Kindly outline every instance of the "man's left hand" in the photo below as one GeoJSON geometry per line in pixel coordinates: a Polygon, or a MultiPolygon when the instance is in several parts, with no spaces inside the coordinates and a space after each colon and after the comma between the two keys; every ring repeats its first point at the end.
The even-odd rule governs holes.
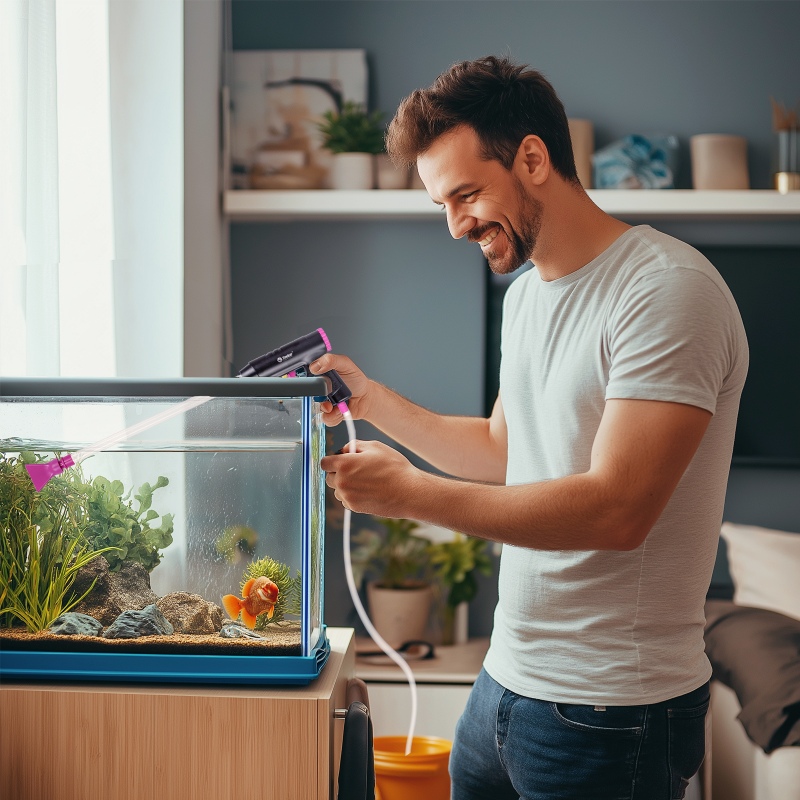
{"type": "Polygon", "coordinates": [[[404,518],[410,513],[415,493],[419,488],[422,472],[412,465],[401,453],[377,441],[355,441],[356,451],[351,453],[349,443],[341,453],[324,457],[320,463],[326,474],[326,482],[334,491],[335,496],[348,510],[394,518],[404,518]]]}

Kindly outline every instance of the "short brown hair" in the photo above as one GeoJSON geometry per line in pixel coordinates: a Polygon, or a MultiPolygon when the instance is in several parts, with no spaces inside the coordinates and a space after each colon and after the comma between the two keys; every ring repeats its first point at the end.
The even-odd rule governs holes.
{"type": "Polygon", "coordinates": [[[402,101],[387,131],[386,144],[387,151],[395,163],[411,166],[441,135],[461,125],[468,125],[477,133],[485,159],[498,161],[510,170],[522,139],[531,134],[539,136],[547,147],[554,169],[568,181],[578,183],[567,118],[563,105],[551,85],[542,74],[524,65],[516,65],[506,58],[488,56],[477,60],[458,63],[437,78],[429,88],[416,90],[402,101]]]}

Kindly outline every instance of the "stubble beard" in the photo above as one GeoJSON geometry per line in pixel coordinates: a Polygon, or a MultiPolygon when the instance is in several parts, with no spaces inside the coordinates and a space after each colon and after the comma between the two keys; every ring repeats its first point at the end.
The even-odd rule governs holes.
{"type": "Polygon", "coordinates": [[[490,253],[485,254],[490,270],[494,273],[500,275],[510,274],[520,268],[531,258],[536,245],[542,222],[543,212],[543,205],[541,201],[529,195],[519,180],[515,177],[516,189],[519,202],[519,207],[525,214],[518,231],[509,225],[509,230],[503,229],[511,247],[509,252],[504,256],[495,256],[490,253]]]}

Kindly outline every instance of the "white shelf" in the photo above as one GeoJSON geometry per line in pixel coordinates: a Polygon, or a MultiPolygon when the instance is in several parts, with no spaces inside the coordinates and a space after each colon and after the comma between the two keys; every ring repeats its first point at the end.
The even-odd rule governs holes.
{"type": "MultiPolygon", "coordinates": [[[[379,219],[419,220],[440,217],[444,224],[444,215],[423,190],[404,190],[336,191],[332,190],[272,191],[235,190],[223,193],[223,212],[232,221],[278,221],[336,219],[362,220],[379,219]]],[[[589,195],[597,205],[611,215],[629,220],[760,221],[800,221],[800,191],[783,195],[771,190],[728,191],[658,190],[590,190],[589,195]]]]}

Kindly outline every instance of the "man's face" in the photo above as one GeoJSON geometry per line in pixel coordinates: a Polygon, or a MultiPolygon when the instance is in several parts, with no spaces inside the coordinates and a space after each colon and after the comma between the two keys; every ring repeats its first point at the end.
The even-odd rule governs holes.
{"type": "Polygon", "coordinates": [[[417,161],[418,172],[431,198],[446,211],[448,224],[452,236],[457,239],[466,235],[469,241],[478,243],[492,271],[498,274],[509,274],[524,264],[533,254],[541,224],[542,203],[530,194],[518,176],[497,161],[482,159],[478,137],[471,127],[464,125],[441,136],[417,161]]]}

